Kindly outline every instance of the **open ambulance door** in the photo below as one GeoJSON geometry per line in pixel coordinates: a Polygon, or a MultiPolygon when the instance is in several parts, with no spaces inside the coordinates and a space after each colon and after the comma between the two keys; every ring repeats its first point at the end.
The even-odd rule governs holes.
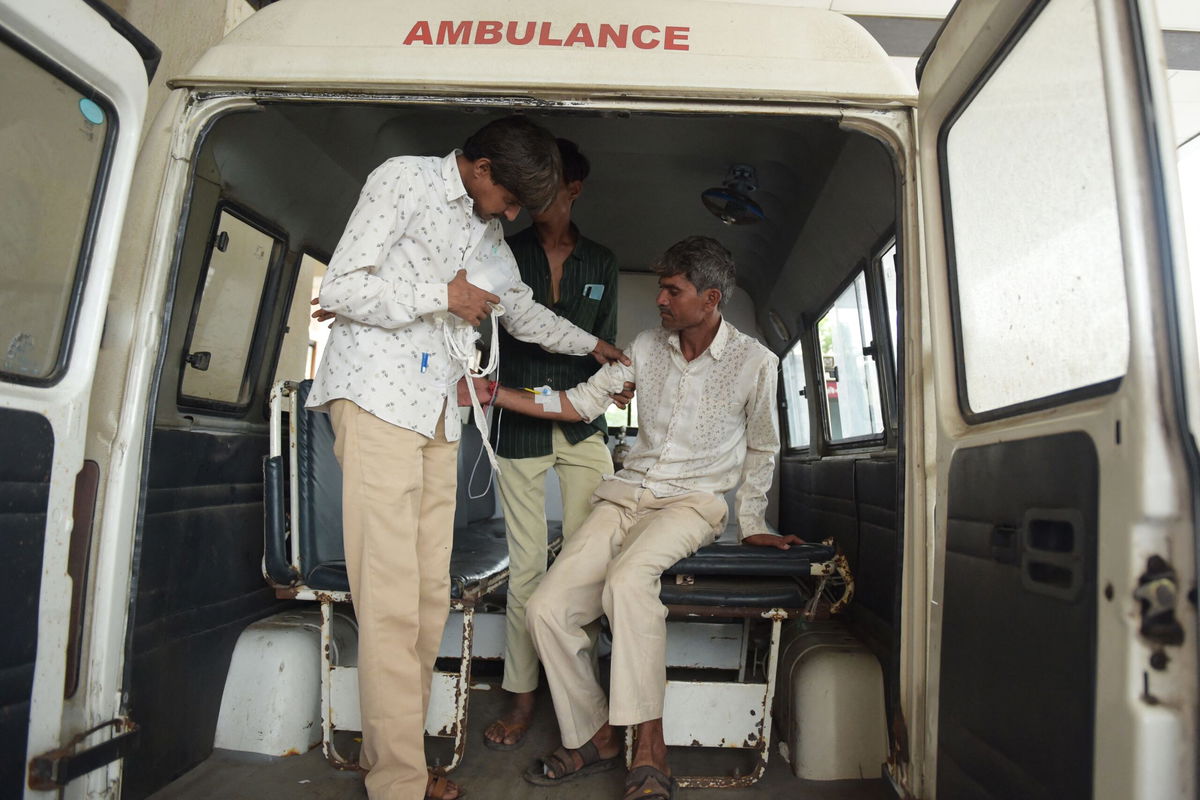
{"type": "Polygon", "coordinates": [[[1187,421],[1195,418],[1197,357],[1181,229],[1160,34],[1151,0],[960,0],[921,69],[918,119],[925,301],[929,312],[924,403],[929,432],[919,445],[931,485],[924,511],[934,532],[926,584],[919,587],[927,635],[920,796],[945,798],[1194,798],[1196,789],[1195,445],[1187,421]]]}
{"type": "Polygon", "coordinates": [[[103,328],[118,239],[144,114],[149,73],[158,50],[106,7],[77,0],[0,0],[0,291],[0,560],[5,594],[0,619],[0,797],[54,797],[65,783],[120,756],[126,724],[108,721],[118,714],[116,692],[103,696],[81,684],[91,528],[91,511],[101,477],[96,463],[83,461],[89,397],[103,328]],[[65,701],[79,694],[82,721],[64,722],[65,701]],[[94,735],[71,741],[94,725],[94,735]]]}

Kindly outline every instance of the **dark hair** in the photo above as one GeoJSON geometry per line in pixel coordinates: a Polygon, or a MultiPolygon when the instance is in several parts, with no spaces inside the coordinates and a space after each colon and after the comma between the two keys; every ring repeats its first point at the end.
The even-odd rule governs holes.
{"type": "Polygon", "coordinates": [[[467,139],[463,146],[463,155],[472,162],[484,157],[490,159],[492,180],[512,193],[520,204],[536,213],[542,210],[552,202],[562,181],[561,161],[554,137],[545,129],[523,116],[509,116],[490,122],[467,139]]]}
{"type": "Polygon", "coordinates": [[[717,240],[704,236],[690,236],[671,246],[654,264],[654,271],[660,276],[671,276],[681,274],[701,293],[714,288],[721,292],[720,306],[724,306],[732,295],[736,282],[736,268],[731,253],[717,240]]]}
{"type": "Polygon", "coordinates": [[[584,181],[590,173],[590,162],[580,151],[577,144],[570,140],[561,137],[556,140],[562,163],[563,183],[569,183],[575,181],[584,181]]]}

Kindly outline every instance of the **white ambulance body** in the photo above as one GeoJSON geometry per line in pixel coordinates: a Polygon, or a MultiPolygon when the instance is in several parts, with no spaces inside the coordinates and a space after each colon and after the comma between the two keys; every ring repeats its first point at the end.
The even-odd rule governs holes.
{"type": "Polygon", "coordinates": [[[877,769],[903,797],[1181,798],[1197,796],[1196,534],[1200,377],[1161,40],[1149,0],[962,0],[947,19],[914,81],[851,19],[827,10],[722,2],[521,3],[282,0],[255,14],[171,83],[170,98],[142,133],[147,77],[133,40],[79,0],[0,0],[4,138],[0,276],[0,562],[8,568],[7,655],[0,657],[0,796],[147,797],[209,754],[234,644],[247,625],[281,609],[262,577],[262,457],[267,450],[266,396],[276,379],[303,379],[317,357],[307,331],[308,300],[368,172],[394,154],[445,154],[486,121],[518,111],[579,144],[594,166],[576,215],[581,231],[615,250],[622,270],[620,344],[654,321],[652,259],[686,234],[715,235],[739,263],[739,295],[729,315],[780,355],[783,448],[770,515],[781,530],[837,541],[857,576],[847,628],[876,658],[884,685],[886,752],[877,769]],[[764,220],[727,226],[703,208],[700,192],[723,185],[751,198],[764,220]]]}

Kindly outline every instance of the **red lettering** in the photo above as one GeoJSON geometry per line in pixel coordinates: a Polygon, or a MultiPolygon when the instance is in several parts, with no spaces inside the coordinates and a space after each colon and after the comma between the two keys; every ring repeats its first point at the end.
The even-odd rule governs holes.
{"type": "Polygon", "coordinates": [[[599,34],[599,47],[608,47],[611,43],[613,47],[622,48],[626,48],[628,32],[628,25],[620,25],[619,28],[615,28],[611,25],[607,24],[601,24],[599,34]]]}
{"type": "Polygon", "coordinates": [[[678,50],[685,51],[690,49],[688,38],[690,31],[690,27],[669,26],[664,29],[664,44],[663,46],[665,50],[678,50]]]}
{"type": "Polygon", "coordinates": [[[535,35],[536,23],[532,22],[525,23],[525,30],[524,37],[518,37],[516,32],[518,23],[514,21],[510,21],[507,26],[506,40],[511,44],[518,45],[525,45],[530,43],[535,35]]]}
{"type": "Polygon", "coordinates": [[[452,44],[469,43],[471,35],[472,21],[462,21],[456,27],[452,21],[444,20],[440,22],[436,44],[452,44]]]}
{"type": "Polygon", "coordinates": [[[502,34],[503,24],[498,21],[479,21],[476,30],[474,44],[496,44],[500,42],[502,38],[502,34]]]}
{"type": "Polygon", "coordinates": [[[415,23],[403,42],[404,45],[410,45],[414,43],[433,44],[432,39],[429,22],[427,21],[419,21],[415,23]]]}
{"type": "Polygon", "coordinates": [[[643,34],[648,33],[658,33],[658,27],[649,25],[643,25],[634,29],[633,34],[633,39],[635,46],[641,49],[654,49],[659,43],[657,39],[653,39],[647,40],[643,38],[643,34]]]}
{"type": "Polygon", "coordinates": [[[541,26],[538,44],[545,46],[562,46],[562,40],[558,39],[552,39],[549,35],[552,23],[548,22],[542,22],[541,26]]]}
{"type": "Polygon", "coordinates": [[[569,47],[580,43],[586,47],[594,47],[595,45],[590,28],[586,23],[577,23],[565,39],[564,45],[569,47]]]}

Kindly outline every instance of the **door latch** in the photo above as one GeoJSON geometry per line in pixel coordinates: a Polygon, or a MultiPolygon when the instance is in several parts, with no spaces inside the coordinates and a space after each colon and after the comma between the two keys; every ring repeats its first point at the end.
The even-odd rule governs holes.
{"type": "Polygon", "coordinates": [[[1140,578],[1133,595],[1141,603],[1141,635],[1158,645],[1178,645],[1183,642],[1184,632],[1176,617],[1176,607],[1178,599],[1178,586],[1175,572],[1165,560],[1156,555],[1148,558],[1146,571],[1140,578]]]}
{"type": "Polygon", "coordinates": [[[135,748],[140,727],[129,717],[119,717],[98,725],[75,736],[62,747],[34,757],[28,763],[28,786],[35,791],[52,791],[64,787],[71,781],[101,767],[126,756],[135,748]],[[113,728],[113,735],[107,741],[81,750],[76,749],[84,740],[107,728],[113,728]]]}

